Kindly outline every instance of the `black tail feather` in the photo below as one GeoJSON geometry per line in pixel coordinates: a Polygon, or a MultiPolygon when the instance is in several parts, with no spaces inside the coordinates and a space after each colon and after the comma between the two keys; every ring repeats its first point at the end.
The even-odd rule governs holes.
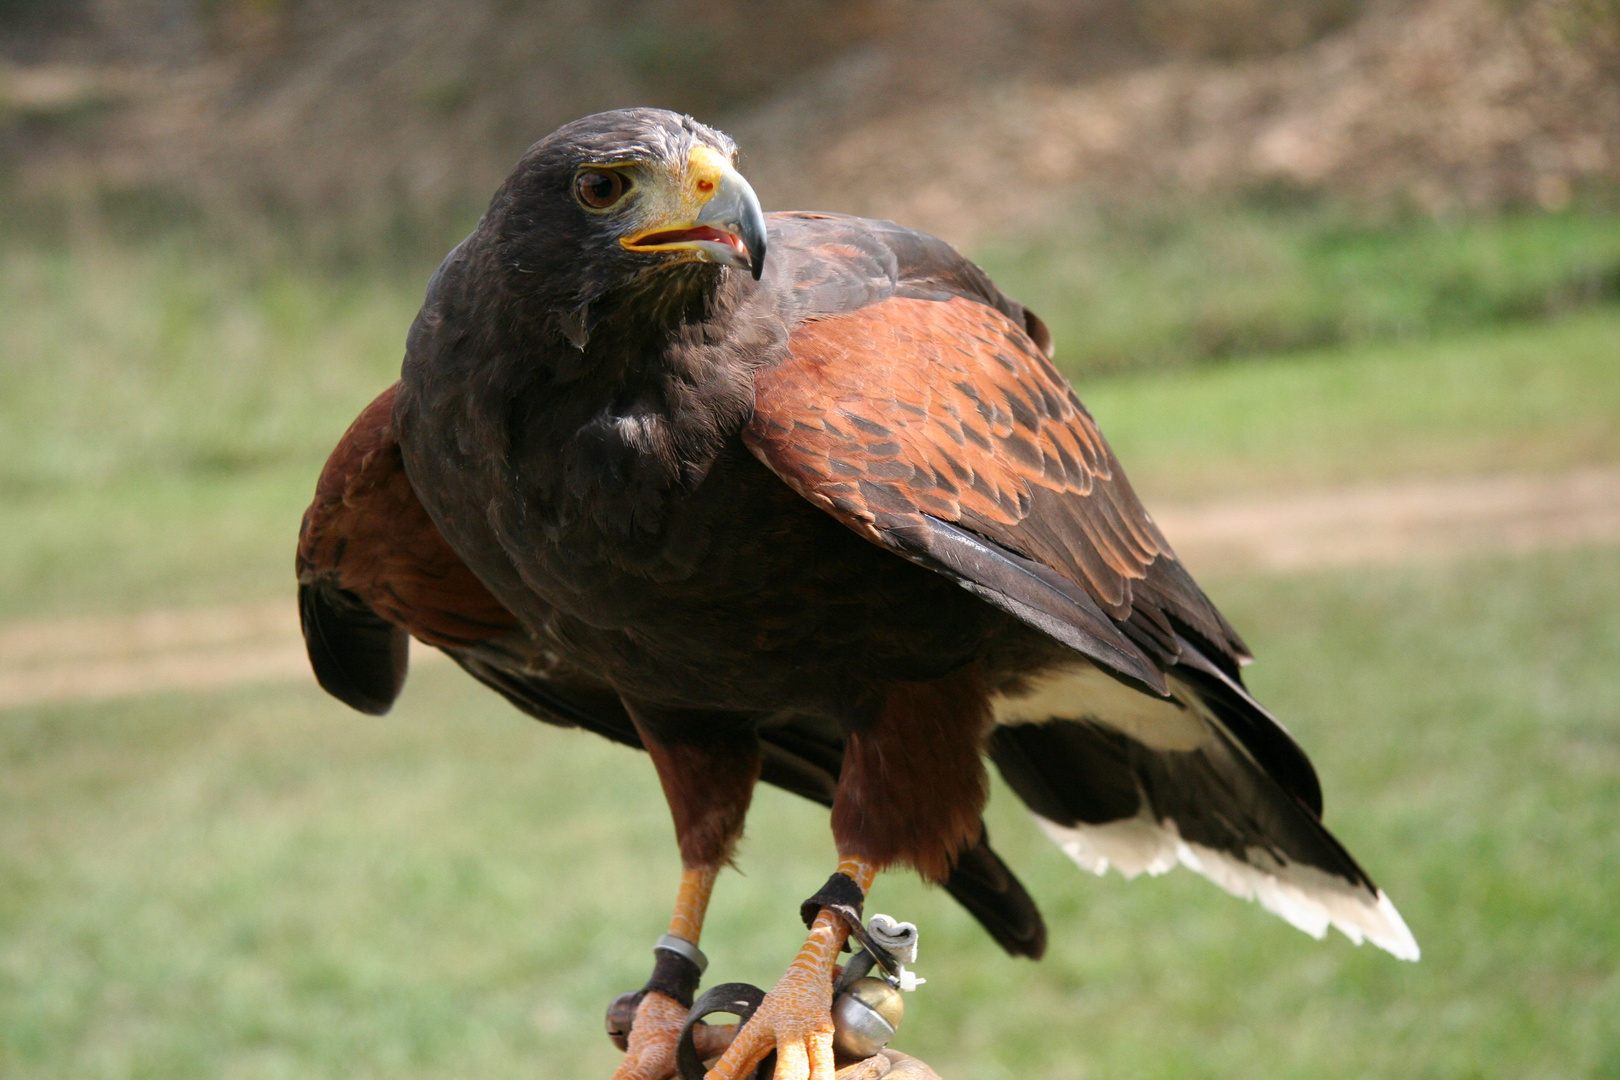
{"type": "Polygon", "coordinates": [[[975,846],[961,852],[944,886],[947,892],[970,913],[1008,954],[1038,960],[1043,956],[1047,945],[1047,929],[1037,906],[1022,884],[990,846],[986,829],[975,846]]]}

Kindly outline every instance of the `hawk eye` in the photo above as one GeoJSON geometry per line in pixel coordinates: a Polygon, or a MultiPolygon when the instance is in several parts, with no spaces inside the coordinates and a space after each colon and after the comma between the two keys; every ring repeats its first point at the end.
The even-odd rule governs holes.
{"type": "Polygon", "coordinates": [[[578,174],[575,184],[576,195],[582,204],[594,209],[605,209],[615,204],[623,197],[629,186],[623,177],[616,171],[602,170],[585,170],[578,174]]]}

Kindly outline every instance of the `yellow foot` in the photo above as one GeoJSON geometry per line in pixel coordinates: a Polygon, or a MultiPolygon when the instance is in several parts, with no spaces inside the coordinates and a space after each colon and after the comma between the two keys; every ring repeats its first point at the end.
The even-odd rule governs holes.
{"type": "Polygon", "coordinates": [[[846,935],[825,910],[817,919],[799,956],[744,1026],[737,1033],[729,1048],[706,1075],[706,1080],[746,1080],[752,1070],[773,1048],[777,1053],[774,1080],[834,1080],[833,1021],[830,1008],[836,955],[846,935]]]}
{"type": "MultiPolygon", "coordinates": [[[[612,1080],[669,1080],[677,1074],[676,1058],[679,1036],[688,1015],[688,1008],[655,990],[645,994],[635,1012],[627,1041],[626,1054],[612,1080]]],[[[722,1054],[735,1036],[736,1024],[711,1025],[699,1023],[693,1027],[694,1045],[701,1060],[710,1060],[722,1054]]]]}
{"type": "Polygon", "coordinates": [[[629,1035],[626,1055],[613,1076],[613,1080],[668,1080],[676,1075],[676,1049],[679,1036],[688,1014],[687,1007],[656,991],[648,991],[637,1008],[629,1035]]]}

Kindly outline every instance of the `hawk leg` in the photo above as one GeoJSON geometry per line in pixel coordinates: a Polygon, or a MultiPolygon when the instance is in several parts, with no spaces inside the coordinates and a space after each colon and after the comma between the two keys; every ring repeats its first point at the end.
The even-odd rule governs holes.
{"type": "MultiPolygon", "coordinates": [[[[837,869],[865,894],[879,870],[896,864],[912,866],[932,881],[945,881],[957,854],[979,839],[987,785],[979,748],[992,721],[987,698],[977,671],[970,666],[933,681],[893,683],[872,721],[849,732],[831,822],[841,861],[837,869]]],[[[816,914],[799,955],[708,1075],[707,1080],[745,1080],[750,1069],[774,1048],[777,1052],[775,1080],[834,1080],[832,989],[836,959],[848,936],[847,923],[825,906],[816,914]]]]}
{"type": "MultiPolygon", "coordinates": [[[[742,829],[760,767],[759,747],[750,727],[705,715],[639,705],[626,700],[625,705],[658,772],[673,817],[683,863],[682,881],[668,933],[657,950],[659,964],[636,1006],[625,1040],[626,1054],[612,1080],[667,1080],[676,1073],[676,1048],[701,972],[698,944],[714,881],[720,868],[727,863],[742,829]]],[[[700,1053],[718,1054],[731,1034],[730,1025],[698,1028],[693,1034],[700,1053]]],[[[611,1027],[618,1001],[609,1013],[611,1027]]]]}
{"type": "Polygon", "coordinates": [[[615,1002],[609,1011],[610,1036],[617,1042],[623,1038],[626,1055],[613,1075],[613,1080],[666,1080],[676,1074],[676,1045],[686,1019],[701,969],[679,945],[683,942],[696,952],[718,866],[685,868],[668,933],[656,950],[660,958],[649,984],[638,994],[615,1002]],[[623,1020],[615,1016],[622,1004],[633,1007],[627,1032],[613,1030],[623,1020]]]}
{"type": "MultiPolygon", "coordinates": [[[[842,919],[827,908],[820,909],[795,960],[709,1072],[705,1080],[745,1080],[760,1061],[774,1049],[777,1054],[775,1080],[834,1080],[832,989],[839,954],[848,936],[848,928],[842,919]]],[[[857,857],[843,857],[837,871],[853,881],[864,895],[877,872],[874,864],[857,857]]]]}

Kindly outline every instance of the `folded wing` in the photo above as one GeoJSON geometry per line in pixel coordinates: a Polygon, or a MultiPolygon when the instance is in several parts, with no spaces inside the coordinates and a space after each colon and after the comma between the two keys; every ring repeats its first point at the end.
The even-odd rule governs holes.
{"type": "Polygon", "coordinates": [[[1292,738],[1241,686],[1245,645],[1186,572],[1136,496],[1094,422],[1027,330],[985,295],[904,295],[902,291],[852,310],[805,319],[789,336],[787,355],[756,375],[756,412],[743,437],[751,450],[795,491],[874,543],[943,574],[1079,653],[1059,692],[1010,706],[990,745],[1003,774],[1067,851],[1092,870],[1114,865],[1131,874],[1185,864],[1316,934],[1330,924],[1413,959],[1417,948],[1392,905],[1321,824],[1321,791],[1314,769],[1292,738]]]}

